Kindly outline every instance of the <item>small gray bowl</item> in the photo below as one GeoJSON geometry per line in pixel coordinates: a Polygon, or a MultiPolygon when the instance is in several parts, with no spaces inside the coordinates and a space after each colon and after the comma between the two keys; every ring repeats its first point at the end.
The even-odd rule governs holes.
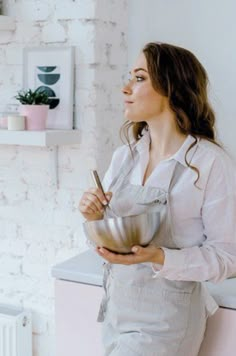
{"type": "Polygon", "coordinates": [[[146,246],[150,243],[159,227],[160,223],[160,212],[153,212],[151,213],[123,217],[109,218],[107,219],[91,221],[86,221],[83,225],[84,231],[88,240],[95,246],[104,247],[114,252],[125,254],[130,253],[132,246],[137,245],[146,246]]]}

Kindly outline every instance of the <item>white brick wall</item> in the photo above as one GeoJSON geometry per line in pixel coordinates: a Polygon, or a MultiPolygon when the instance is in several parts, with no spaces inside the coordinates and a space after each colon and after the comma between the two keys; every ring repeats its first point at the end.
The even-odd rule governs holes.
{"type": "Polygon", "coordinates": [[[10,107],[13,111],[17,109],[14,97],[17,91],[22,88],[22,58],[23,48],[27,46],[49,45],[73,45],[75,49],[75,87],[76,93],[75,112],[76,126],[81,132],[81,139],[78,145],[59,147],[59,174],[60,186],[58,190],[51,185],[50,152],[49,148],[42,148],[22,146],[0,146],[0,303],[10,303],[24,306],[31,309],[33,313],[34,356],[56,356],[54,352],[54,287],[50,272],[53,265],[77,254],[87,248],[81,226],[82,219],[77,208],[78,202],[82,193],[89,183],[88,170],[96,167],[102,175],[107,167],[114,148],[119,144],[119,128],[123,120],[121,95],[120,91],[127,63],[126,42],[127,12],[127,0],[5,0],[5,13],[16,18],[16,30],[12,33],[0,32],[0,112],[10,107]]]}

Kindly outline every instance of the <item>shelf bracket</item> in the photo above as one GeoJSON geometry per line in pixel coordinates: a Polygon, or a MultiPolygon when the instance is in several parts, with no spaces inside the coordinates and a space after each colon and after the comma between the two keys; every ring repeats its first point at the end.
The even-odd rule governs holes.
{"type": "Polygon", "coordinates": [[[58,171],[58,147],[57,145],[55,146],[51,146],[49,147],[50,153],[50,160],[49,165],[50,163],[50,168],[52,180],[51,179],[52,185],[52,186],[56,187],[58,190],[59,186],[58,171]]]}

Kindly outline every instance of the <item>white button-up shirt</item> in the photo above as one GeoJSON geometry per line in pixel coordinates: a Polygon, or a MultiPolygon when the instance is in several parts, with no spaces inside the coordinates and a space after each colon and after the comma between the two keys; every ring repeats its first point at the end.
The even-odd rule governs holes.
{"type": "MultiPolygon", "coordinates": [[[[236,168],[233,161],[223,149],[205,139],[199,139],[197,144],[187,154],[188,161],[192,158],[191,165],[197,167],[200,173],[200,177],[195,187],[194,183],[197,177],[197,173],[186,165],[185,154],[194,139],[190,134],[179,150],[171,157],[159,163],[145,182],[145,185],[166,189],[173,166],[177,161],[186,168],[172,189],[170,202],[173,238],[181,249],[170,249],[163,247],[165,257],[164,266],[152,265],[157,277],[164,277],[170,280],[207,281],[218,282],[236,273],[236,168]]],[[[141,185],[149,158],[150,135],[147,131],[135,147],[139,153],[139,160],[130,174],[129,179],[130,183],[141,185]]],[[[123,145],[114,152],[110,166],[104,178],[103,184],[106,191],[112,179],[122,168],[122,164],[129,153],[128,145],[123,145]]]]}

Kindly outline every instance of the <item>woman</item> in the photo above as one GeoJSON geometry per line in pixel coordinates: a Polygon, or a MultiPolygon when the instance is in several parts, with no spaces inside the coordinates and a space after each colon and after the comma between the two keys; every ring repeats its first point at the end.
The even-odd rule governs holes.
{"type": "Polygon", "coordinates": [[[79,207],[84,217],[89,220],[102,219],[107,200],[117,215],[124,216],[142,213],[150,209],[160,211],[162,216],[161,225],[151,244],[147,247],[133,246],[131,255],[115,254],[102,247],[97,247],[97,253],[108,262],[105,266],[105,294],[100,311],[99,319],[104,321],[103,328],[105,355],[116,356],[197,356],[203,339],[207,317],[215,312],[218,307],[201,282],[206,281],[219,282],[236,272],[236,173],[230,158],[215,140],[214,114],[208,102],[207,93],[208,80],[206,72],[195,56],[186,49],[163,43],[148,43],[140,54],[132,71],[130,81],[123,89],[125,104],[125,116],[128,121],[123,128],[127,138],[131,127],[134,138],[132,142],[119,148],[115,152],[103,182],[106,193],[105,197],[100,190],[92,188],[83,194],[79,207]]]}

